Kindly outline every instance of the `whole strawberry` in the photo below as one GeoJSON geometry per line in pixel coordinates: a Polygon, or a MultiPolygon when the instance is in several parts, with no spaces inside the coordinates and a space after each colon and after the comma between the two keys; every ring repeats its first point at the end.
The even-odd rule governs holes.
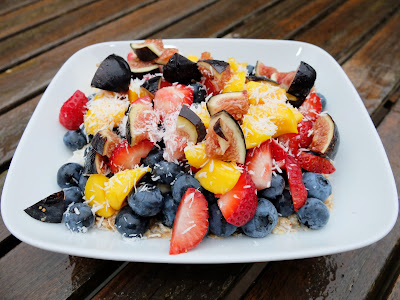
{"type": "Polygon", "coordinates": [[[60,110],[59,121],[66,129],[71,130],[77,130],[84,120],[84,115],[87,110],[86,104],[87,106],[88,99],[82,91],[77,90],[63,105],[60,110]]]}

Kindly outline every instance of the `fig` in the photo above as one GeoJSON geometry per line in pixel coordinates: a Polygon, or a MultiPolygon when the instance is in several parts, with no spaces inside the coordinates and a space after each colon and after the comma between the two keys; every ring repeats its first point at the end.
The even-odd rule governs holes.
{"type": "Polygon", "coordinates": [[[295,107],[299,107],[304,101],[314,85],[316,78],[316,72],[313,67],[306,63],[302,61],[301,62],[289,87],[287,91],[288,97],[289,102],[295,107]]]}
{"type": "Polygon", "coordinates": [[[272,74],[277,73],[277,69],[264,65],[262,62],[258,61],[257,60],[254,70],[254,75],[257,76],[264,76],[268,78],[271,78],[272,74]]]}
{"type": "Polygon", "coordinates": [[[120,142],[120,139],[117,134],[116,134],[112,131],[108,129],[104,129],[96,133],[91,142],[91,145],[96,152],[103,156],[105,156],[110,157],[112,152],[117,144],[120,142]]]}
{"type": "Polygon", "coordinates": [[[323,154],[333,160],[337,153],[340,140],[339,132],[337,127],[335,123],[330,115],[326,113],[319,116],[315,122],[312,129],[313,133],[313,137],[312,141],[310,145],[310,150],[320,154],[323,154]]]}
{"type": "Polygon", "coordinates": [[[209,60],[201,60],[197,62],[198,69],[205,78],[209,79],[214,86],[216,91],[221,91],[224,87],[225,83],[228,82],[232,75],[229,63],[224,61],[208,59],[209,60]]]}
{"type": "Polygon", "coordinates": [[[211,97],[207,103],[207,108],[211,116],[223,110],[227,111],[231,115],[238,121],[242,119],[243,115],[246,114],[249,108],[249,101],[247,96],[247,92],[244,91],[240,92],[231,92],[219,94],[211,97]]]}
{"type": "Polygon", "coordinates": [[[178,49],[174,48],[165,48],[160,56],[153,61],[155,63],[161,65],[166,65],[171,58],[175,53],[178,53],[178,49]]]}
{"type": "Polygon", "coordinates": [[[139,43],[131,43],[130,45],[133,51],[140,60],[145,61],[151,61],[156,59],[161,56],[162,53],[164,49],[163,44],[158,41],[160,40],[146,40],[145,42],[139,43]]]}
{"type": "Polygon", "coordinates": [[[147,92],[152,94],[154,99],[154,95],[155,93],[160,87],[162,77],[160,76],[156,76],[154,77],[149,79],[143,83],[141,87],[147,90],[147,92]]]}
{"type": "Polygon", "coordinates": [[[35,219],[43,222],[52,223],[61,223],[64,211],[64,191],[60,191],[50,195],[44,199],[25,209],[24,211],[30,216],[35,219]]]}
{"type": "Polygon", "coordinates": [[[163,69],[163,76],[167,81],[172,83],[177,82],[183,84],[188,84],[194,81],[199,81],[201,77],[201,74],[197,68],[197,64],[191,61],[185,57],[177,53],[175,53],[170,59],[163,69]]]}
{"type": "Polygon", "coordinates": [[[107,57],[100,65],[97,70],[92,80],[91,85],[93,87],[109,91],[118,92],[126,92],[129,90],[129,86],[131,78],[131,70],[129,65],[122,57],[112,54],[107,57]]]}
{"type": "Polygon", "coordinates": [[[187,136],[194,143],[200,142],[205,138],[206,134],[206,129],[203,122],[198,115],[185,105],[183,105],[180,111],[177,122],[177,130],[183,132],[185,136],[187,136]]]}
{"type": "Polygon", "coordinates": [[[211,117],[205,143],[205,149],[207,157],[244,164],[246,157],[246,146],[244,136],[240,126],[234,118],[226,111],[222,110],[211,117]]]}
{"type": "Polygon", "coordinates": [[[154,74],[159,73],[159,69],[158,65],[154,64],[144,63],[146,64],[133,64],[131,60],[130,65],[131,74],[133,79],[137,78],[142,79],[144,75],[149,74],[154,74]]]}
{"type": "Polygon", "coordinates": [[[265,76],[262,76],[250,75],[246,77],[246,84],[249,81],[254,81],[259,82],[266,83],[270,84],[274,86],[278,86],[279,88],[279,83],[265,76]]]}
{"type": "Polygon", "coordinates": [[[108,163],[108,158],[97,153],[95,149],[91,146],[89,146],[85,154],[85,158],[84,165],[83,174],[87,175],[92,174],[98,174],[107,175],[110,173],[110,169],[108,166],[107,161],[108,163]]]}

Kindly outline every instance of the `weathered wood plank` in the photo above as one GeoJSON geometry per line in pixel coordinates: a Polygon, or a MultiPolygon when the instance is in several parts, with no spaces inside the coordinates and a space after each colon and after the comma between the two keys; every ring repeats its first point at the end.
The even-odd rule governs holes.
{"type": "Polygon", "coordinates": [[[207,265],[179,265],[159,264],[131,263],[124,269],[101,290],[93,299],[115,299],[121,297],[132,299],[203,299],[220,299],[226,290],[235,280],[238,274],[243,272],[248,268],[248,264],[207,265]]]}
{"type": "MultiPolygon", "coordinates": [[[[2,219],[2,215],[0,213],[0,243],[6,239],[10,234],[10,233],[5,226],[2,219]]],[[[5,180],[7,173],[7,171],[5,171],[0,174],[0,195],[1,195],[3,188],[5,180]]]]}
{"type": "Polygon", "coordinates": [[[390,300],[396,300],[400,299],[400,275],[399,275],[396,280],[395,284],[390,292],[390,293],[387,299],[390,300]]]}
{"type": "Polygon", "coordinates": [[[78,292],[80,300],[92,291],[87,286],[93,287],[101,282],[123,263],[121,262],[107,261],[76,257],[45,251],[22,243],[6,255],[0,261],[0,281],[1,299],[65,299],[78,292]]]}
{"type": "Polygon", "coordinates": [[[96,0],[73,0],[69,1],[57,0],[44,0],[21,8],[8,13],[2,18],[2,22],[0,24],[0,40],[10,35],[38,24],[59,16],[67,12],[94,1],[96,0]]]}
{"type": "Polygon", "coordinates": [[[231,1],[221,1],[209,6],[203,10],[165,29],[158,32],[151,37],[154,38],[163,38],[167,37],[176,38],[195,38],[218,37],[219,33],[238,24],[244,20],[260,11],[264,10],[277,2],[276,0],[265,1],[261,0],[252,1],[240,0],[235,0],[231,1]]]}
{"type": "Polygon", "coordinates": [[[118,18],[153,2],[155,0],[149,0],[145,1],[139,0],[130,1],[124,0],[118,0],[112,1],[102,0],[69,12],[42,24],[28,29],[20,34],[12,36],[0,42],[1,55],[0,56],[0,71],[3,71],[18,63],[67,41],[73,38],[118,18]]]}
{"type": "MultiPolygon", "coordinates": [[[[380,241],[370,246],[357,250],[339,254],[309,259],[269,263],[266,268],[253,287],[243,299],[315,299],[319,298],[340,299],[364,299],[371,292],[375,282],[381,272],[385,272],[388,263],[390,265],[392,260],[399,260],[391,255],[393,249],[400,237],[400,224],[399,219],[395,226],[389,234],[380,241]],[[281,287],[284,281],[285,289],[281,287]]],[[[397,188],[400,188],[400,162],[398,154],[400,150],[400,132],[394,129],[400,127],[400,100],[379,126],[378,131],[386,149],[396,181],[397,188]]]]}
{"type": "Polygon", "coordinates": [[[129,40],[143,38],[193,13],[216,1],[214,0],[200,0],[193,3],[182,0],[165,0],[162,5],[155,3],[138,10],[126,16],[70,41],[57,48],[53,49],[1,74],[0,75],[0,88],[2,92],[0,96],[0,114],[4,112],[37,94],[44,90],[48,83],[68,57],[83,47],[99,42],[110,40],[129,40]]]}
{"type": "Polygon", "coordinates": [[[17,1],[13,0],[2,0],[0,3],[0,15],[5,15],[5,14],[17,9],[36,2],[39,0],[21,0],[17,1]]]}

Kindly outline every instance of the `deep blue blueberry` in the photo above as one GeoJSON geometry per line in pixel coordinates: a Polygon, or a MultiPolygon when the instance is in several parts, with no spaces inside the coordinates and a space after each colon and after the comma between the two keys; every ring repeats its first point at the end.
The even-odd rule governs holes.
{"type": "Polygon", "coordinates": [[[193,87],[193,103],[200,103],[204,101],[205,101],[206,95],[206,88],[201,84],[197,82],[189,85],[193,87]]]}
{"type": "Polygon", "coordinates": [[[314,198],[308,198],[304,206],[299,209],[297,213],[297,216],[300,222],[306,226],[312,229],[319,229],[325,226],[329,219],[329,211],[326,205],[318,199],[314,198]]]}
{"type": "Polygon", "coordinates": [[[72,186],[78,186],[79,180],[81,175],[83,171],[83,167],[80,165],[76,163],[66,163],[60,167],[57,173],[57,181],[58,185],[62,188],[66,188],[72,186]]]}
{"type": "Polygon", "coordinates": [[[72,131],[67,131],[64,136],[63,139],[64,144],[71,150],[74,151],[83,148],[88,142],[85,135],[84,134],[79,128],[78,130],[72,131]]]}
{"type": "Polygon", "coordinates": [[[215,194],[207,190],[203,189],[202,188],[202,192],[206,200],[208,201],[209,205],[217,202],[218,200],[219,199],[215,197],[215,194]]]}
{"type": "Polygon", "coordinates": [[[67,188],[63,189],[64,195],[64,205],[66,209],[71,203],[79,203],[83,202],[83,194],[80,187],[76,186],[74,186],[67,188]]]}
{"type": "Polygon", "coordinates": [[[152,179],[152,174],[148,172],[149,173],[147,173],[142,177],[138,183],[138,185],[145,184],[152,184],[153,186],[154,182],[152,179]]]}
{"type": "Polygon", "coordinates": [[[292,197],[289,190],[284,190],[281,196],[280,194],[276,199],[272,200],[271,200],[277,210],[278,214],[279,214],[283,217],[287,217],[291,215],[295,212],[293,204],[292,197]]]}
{"type": "Polygon", "coordinates": [[[79,179],[78,185],[84,195],[85,191],[86,184],[90,175],[81,174],[80,178],[79,179]]]}
{"type": "Polygon", "coordinates": [[[277,198],[278,196],[282,194],[285,186],[285,181],[283,177],[281,175],[277,174],[278,175],[273,175],[271,181],[271,186],[268,188],[261,190],[258,192],[258,196],[262,198],[273,199],[277,198]]]}
{"type": "Polygon", "coordinates": [[[146,217],[154,216],[160,212],[163,206],[163,197],[160,191],[156,186],[148,185],[141,185],[136,190],[131,192],[128,197],[128,203],[129,205],[135,213],[141,216],[146,217]]]}
{"type": "Polygon", "coordinates": [[[247,223],[241,227],[244,233],[250,237],[259,238],[264,237],[271,233],[277,224],[278,220],[278,213],[274,205],[268,200],[263,198],[259,198],[257,209],[254,217],[247,223]]]}
{"type": "Polygon", "coordinates": [[[209,207],[209,228],[212,233],[218,236],[222,237],[226,237],[231,235],[236,231],[237,227],[227,222],[223,216],[217,204],[215,203],[210,206],[209,207]]]}
{"type": "Polygon", "coordinates": [[[303,182],[307,190],[308,194],[308,198],[316,198],[322,201],[324,201],[331,195],[332,189],[331,185],[328,179],[327,179],[321,174],[309,172],[305,172],[304,174],[303,172],[303,182]]]}
{"type": "Polygon", "coordinates": [[[139,216],[135,214],[129,206],[124,206],[119,212],[115,219],[115,226],[118,232],[122,234],[125,237],[131,238],[134,237],[140,237],[146,232],[149,227],[149,218],[139,216]]]}
{"type": "Polygon", "coordinates": [[[153,180],[156,181],[166,184],[171,184],[183,171],[182,167],[174,163],[162,160],[155,164],[153,170],[153,180]]]}
{"type": "Polygon", "coordinates": [[[67,228],[71,230],[71,231],[84,233],[91,227],[93,226],[95,221],[95,217],[89,205],[84,203],[77,203],[70,205],[64,214],[64,220],[67,228]]]}
{"type": "Polygon", "coordinates": [[[246,67],[248,72],[248,75],[252,75],[254,71],[255,67],[252,65],[248,64],[246,67]]]}
{"type": "Polygon", "coordinates": [[[202,187],[201,186],[198,180],[196,179],[191,175],[187,174],[182,174],[184,175],[179,176],[171,187],[173,199],[177,202],[175,203],[180,203],[181,200],[187,189],[190,188],[200,189],[202,187]]]}
{"type": "Polygon", "coordinates": [[[317,94],[320,98],[320,99],[322,106],[322,110],[324,110],[326,106],[327,102],[327,101],[326,97],[322,94],[321,93],[317,93],[317,94]]]}
{"type": "Polygon", "coordinates": [[[153,166],[161,161],[163,161],[163,149],[162,149],[155,146],[153,148],[146,157],[142,159],[142,163],[151,167],[153,167],[153,166]]]}
{"type": "Polygon", "coordinates": [[[164,204],[163,208],[161,212],[162,216],[162,221],[163,225],[168,226],[166,227],[172,228],[175,218],[178,207],[178,205],[173,199],[171,194],[167,193],[168,194],[164,194],[164,204]]]}

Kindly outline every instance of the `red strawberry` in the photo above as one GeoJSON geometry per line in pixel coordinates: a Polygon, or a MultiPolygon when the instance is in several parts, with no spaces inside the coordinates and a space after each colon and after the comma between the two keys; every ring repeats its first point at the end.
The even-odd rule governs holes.
{"type": "Polygon", "coordinates": [[[272,158],[275,160],[275,164],[281,169],[285,169],[285,158],[287,157],[287,153],[285,150],[276,140],[272,139],[270,142],[272,158]]]}
{"type": "Polygon", "coordinates": [[[302,120],[298,125],[298,131],[299,147],[302,148],[306,148],[311,144],[312,138],[312,134],[310,134],[310,130],[311,130],[313,126],[313,122],[309,120],[302,120]]]}
{"type": "Polygon", "coordinates": [[[250,176],[244,169],[240,177],[234,188],[221,196],[218,201],[218,205],[221,211],[227,222],[239,227],[245,224],[253,218],[255,214],[257,207],[258,201],[257,194],[257,190],[250,176]]]}
{"type": "Polygon", "coordinates": [[[194,188],[188,188],[182,198],[177,211],[173,226],[169,254],[171,255],[183,253],[197,246],[202,240],[207,233],[208,225],[208,219],[209,215],[208,210],[208,203],[203,194],[194,188]]]}
{"type": "Polygon", "coordinates": [[[307,97],[306,99],[300,107],[299,110],[303,115],[305,118],[314,121],[322,110],[322,104],[320,98],[315,92],[311,92],[307,97]]]}
{"type": "Polygon", "coordinates": [[[211,95],[216,95],[220,93],[220,91],[213,82],[209,79],[204,77],[204,78],[201,82],[202,85],[205,86],[207,94],[208,95],[213,94],[211,95]]]}
{"type": "Polygon", "coordinates": [[[297,160],[293,156],[288,155],[286,159],[286,170],[288,178],[290,190],[295,211],[297,211],[305,204],[307,197],[307,191],[302,180],[302,171],[300,166],[297,160]]]}
{"type": "Polygon", "coordinates": [[[59,121],[63,126],[69,130],[77,130],[84,120],[84,115],[87,110],[86,104],[87,106],[88,99],[82,91],[77,90],[62,106],[60,110],[59,117],[59,121]]]}
{"type": "Polygon", "coordinates": [[[334,172],[335,172],[335,168],[329,160],[325,158],[305,152],[301,152],[301,153],[298,158],[301,168],[302,168],[310,172],[326,174],[330,174],[334,172]]]}
{"type": "Polygon", "coordinates": [[[299,147],[299,143],[298,134],[294,133],[286,133],[288,134],[284,134],[278,137],[279,142],[281,142],[284,146],[288,148],[289,153],[290,153],[295,156],[297,155],[300,145],[299,147]]]}
{"type": "Polygon", "coordinates": [[[159,87],[160,89],[165,87],[172,86],[172,83],[171,83],[167,81],[163,78],[162,78],[160,83],[160,87],[159,87]]]}
{"type": "Polygon", "coordinates": [[[267,141],[248,151],[246,157],[246,164],[245,162],[246,169],[250,175],[258,191],[270,187],[271,183],[272,173],[272,158],[270,142],[267,141]]]}
{"type": "Polygon", "coordinates": [[[140,164],[140,160],[148,155],[154,145],[153,143],[147,140],[144,140],[133,146],[129,146],[128,142],[125,139],[116,146],[111,155],[110,160],[110,164],[111,172],[114,173],[127,169],[131,169],[140,164]]]}
{"type": "Polygon", "coordinates": [[[154,109],[161,113],[163,115],[167,115],[180,110],[182,105],[186,104],[190,106],[193,102],[193,89],[190,87],[182,85],[171,85],[173,86],[165,87],[160,89],[156,92],[155,97],[153,101],[154,105],[154,109]]]}

